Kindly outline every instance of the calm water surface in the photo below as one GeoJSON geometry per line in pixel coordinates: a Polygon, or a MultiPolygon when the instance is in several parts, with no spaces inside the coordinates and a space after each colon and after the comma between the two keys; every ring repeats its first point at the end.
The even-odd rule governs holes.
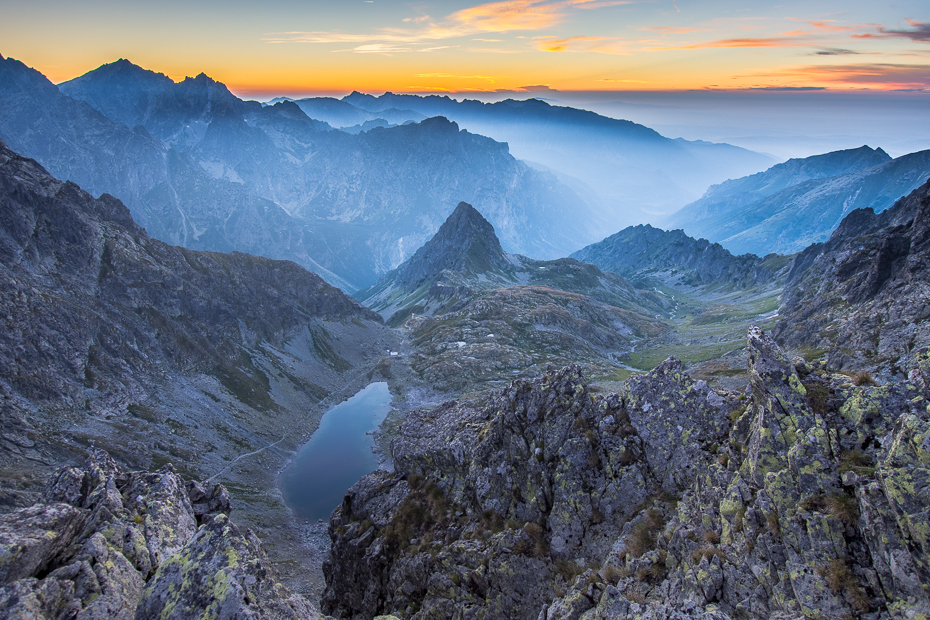
{"type": "Polygon", "coordinates": [[[372,451],[372,437],[366,433],[375,430],[391,410],[391,396],[386,382],[371,384],[346,401],[332,408],[322,417],[319,427],[282,475],[282,487],[286,501],[299,517],[311,520],[328,520],[331,512],[341,503],[346,491],[360,478],[378,467],[377,457],[372,451]]]}

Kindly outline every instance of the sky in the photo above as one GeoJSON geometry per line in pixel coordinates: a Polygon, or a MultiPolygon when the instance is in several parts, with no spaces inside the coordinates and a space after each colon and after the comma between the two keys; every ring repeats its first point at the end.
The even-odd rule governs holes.
{"type": "MultiPolygon", "coordinates": [[[[507,0],[492,2],[365,0],[223,0],[134,2],[126,0],[0,0],[0,54],[20,60],[60,83],[121,57],[177,80],[204,72],[243,98],[266,100],[275,96],[344,95],[352,91],[438,93],[487,99],[535,96],[573,104],[667,129],[672,138],[755,140],[749,127],[737,118],[748,102],[767,102],[752,121],[791,128],[793,110],[820,110],[808,119],[812,132],[828,133],[842,143],[844,132],[867,139],[869,127],[882,114],[901,117],[892,134],[882,133],[903,151],[930,139],[926,110],[930,108],[930,4],[925,0],[790,0],[778,3],[740,0],[507,0]],[[869,113],[833,114],[830,108],[855,101],[851,108],[869,113]]],[[[771,153],[780,147],[765,143],[771,153]]]]}
{"type": "Polygon", "coordinates": [[[313,0],[141,2],[102,0],[0,0],[4,18],[0,27],[0,53],[23,61],[59,83],[120,57],[177,79],[203,72],[227,84],[233,92],[255,98],[286,94],[345,94],[351,90],[409,92],[498,92],[726,89],[930,90],[930,4],[923,0],[877,2],[873,0],[757,2],[722,0],[505,0],[497,2],[362,0],[313,0]]]}

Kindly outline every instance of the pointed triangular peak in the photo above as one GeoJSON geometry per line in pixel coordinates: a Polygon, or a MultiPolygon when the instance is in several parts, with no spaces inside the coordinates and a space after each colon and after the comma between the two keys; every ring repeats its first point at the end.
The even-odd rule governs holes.
{"type": "Polygon", "coordinates": [[[446,270],[473,275],[490,272],[499,272],[512,266],[495,233],[493,226],[469,203],[460,202],[432,239],[419,249],[409,261],[399,267],[397,282],[402,288],[409,289],[415,288],[425,281],[436,277],[446,270]]]}

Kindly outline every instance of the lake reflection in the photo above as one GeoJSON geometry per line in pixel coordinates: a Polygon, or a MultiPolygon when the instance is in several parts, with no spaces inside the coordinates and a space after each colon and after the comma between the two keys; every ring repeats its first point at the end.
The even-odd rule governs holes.
{"type": "Polygon", "coordinates": [[[282,475],[282,487],[286,501],[299,517],[311,520],[321,519],[328,520],[331,513],[341,502],[347,490],[360,478],[378,467],[377,457],[372,451],[372,436],[365,434],[376,429],[391,409],[391,396],[386,382],[378,382],[369,385],[354,396],[325,413],[318,428],[282,475]]]}

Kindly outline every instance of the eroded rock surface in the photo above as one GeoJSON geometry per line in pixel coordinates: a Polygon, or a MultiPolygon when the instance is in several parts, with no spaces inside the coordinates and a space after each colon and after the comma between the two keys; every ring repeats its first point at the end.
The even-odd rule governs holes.
{"type": "Polygon", "coordinates": [[[30,619],[140,619],[161,617],[182,618],[312,618],[320,616],[305,599],[293,595],[277,582],[277,576],[255,535],[234,525],[226,515],[230,509],[228,493],[223,487],[183,481],[169,464],[155,472],[125,472],[107,453],[97,450],[81,468],[65,467],[49,483],[39,503],[0,517],[0,617],[30,619]]]}
{"type": "Polygon", "coordinates": [[[917,366],[908,382],[878,385],[870,378],[852,378],[786,355],[767,334],[753,327],[748,334],[749,385],[744,392],[718,392],[690,379],[672,358],[615,394],[600,393],[571,365],[534,381],[517,381],[480,402],[455,402],[410,414],[393,446],[395,473],[375,472],[354,485],[331,519],[332,557],[324,569],[327,579],[323,611],[347,618],[371,618],[383,613],[404,617],[587,619],[614,618],[696,619],[753,618],[918,618],[930,613],[930,422],[927,360],[917,366]]]}
{"type": "Polygon", "coordinates": [[[405,617],[535,617],[571,580],[581,567],[601,562],[629,523],[646,506],[681,490],[714,459],[707,447],[725,438],[730,413],[740,405],[735,394],[722,396],[691,380],[672,358],[619,394],[603,394],[590,389],[578,366],[570,366],[533,381],[520,380],[492,394],[486,403],[449,402],[431,411],[410,413],[393,448],[395,473],[375,472],[353,487],[331,520],[332,558],[324,568],[328,585],[322,604],[326,612],[349,617],[371,617],[383,612],[405,617]]]}

